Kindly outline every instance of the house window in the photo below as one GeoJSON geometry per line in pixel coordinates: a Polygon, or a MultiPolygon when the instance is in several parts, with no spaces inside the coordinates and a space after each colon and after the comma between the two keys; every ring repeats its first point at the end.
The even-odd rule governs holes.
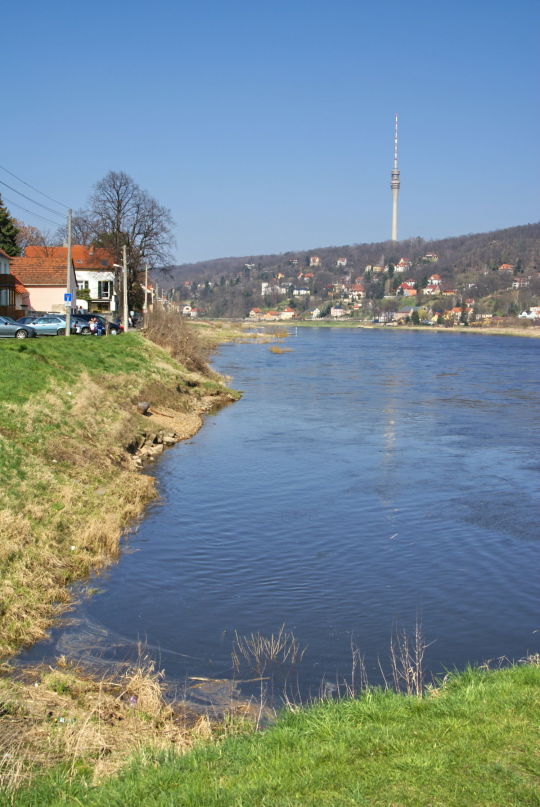
{"type": "Polygon", "coordinates": [[[12,290],[8,289],[0,289],[0,306],[13,306],[13,297],[12,290]]]}
{"type": "Polygon", "coordinates": [[[83,280],[85,281],[79,281],[77,285],[80,290],[88,290],[89,288],[89,281],[87,280],[83,280]]]}
{"type": "Polygon", "coordinates": [[[112,281],[98,281],[98,299],[110,299],[112,291],[112,281]]]}

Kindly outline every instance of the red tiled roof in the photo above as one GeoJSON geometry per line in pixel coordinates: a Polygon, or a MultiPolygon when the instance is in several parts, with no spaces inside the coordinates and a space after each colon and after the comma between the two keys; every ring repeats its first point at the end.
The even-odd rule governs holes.
{"type": "MultiPolygon", "coordinates": [[[[98,269],[105,270],[112,268],[114,261],[114,257],[108,250],[101,248],[97,248],[80,245],[72,245],[72,257],[74,268],[81,270],[90,269],[94,270],[98,269]]],[[[34,246],[28,246],[25,251],[26,258],[44,258],[67,262],[67,247],[63,246],[50,247],[34,246]]]]}
{"type": "Polygon", "coordinates": [[[26,286],[66,286],[66,261],[62,262],[57,259],[47,258],[39,258],[17,257],[12,259],[11,265],[18,280],[26,286]]]}
{"type": "Polygon", "coordinates": [[[14,277],[15,285],[15,292],[19,294],[26,294],[28,293],[28,289],[24,286],[16,276],[12,275],[14,277]]]}

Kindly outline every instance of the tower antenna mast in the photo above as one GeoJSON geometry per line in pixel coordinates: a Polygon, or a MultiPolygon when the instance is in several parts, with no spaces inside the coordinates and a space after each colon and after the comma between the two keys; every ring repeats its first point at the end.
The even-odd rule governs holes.
{"type": "Polygon", "coordinates": [[[400,172],[398,166],[398,114],[395,115],[394,134],[394,153],[393,166],[391,174],[392,206],[392,220],[391,241],[397,241],[398,237],[398,198],[400,186],[400,172]]]}

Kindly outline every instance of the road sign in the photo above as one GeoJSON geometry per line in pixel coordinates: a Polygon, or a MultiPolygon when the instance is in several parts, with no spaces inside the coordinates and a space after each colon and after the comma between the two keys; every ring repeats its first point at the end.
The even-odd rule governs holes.
{"type": "Polygon", "coordinates": [[[64,301],[65,303],[69,303],[72,302],[72,294],[70,293],[64,293],[64,301]]]}

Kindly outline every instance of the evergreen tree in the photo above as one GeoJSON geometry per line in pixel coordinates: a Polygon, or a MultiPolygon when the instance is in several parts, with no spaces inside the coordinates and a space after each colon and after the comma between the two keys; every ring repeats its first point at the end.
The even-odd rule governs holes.
{"type": "Polygon", "coordinates": [[[0,248],[9,255],[13,257],[20,255],[20,250],[17,244],[17,238],[18,230],[12,217],[11,217],[0,196],[0,248]]]}

